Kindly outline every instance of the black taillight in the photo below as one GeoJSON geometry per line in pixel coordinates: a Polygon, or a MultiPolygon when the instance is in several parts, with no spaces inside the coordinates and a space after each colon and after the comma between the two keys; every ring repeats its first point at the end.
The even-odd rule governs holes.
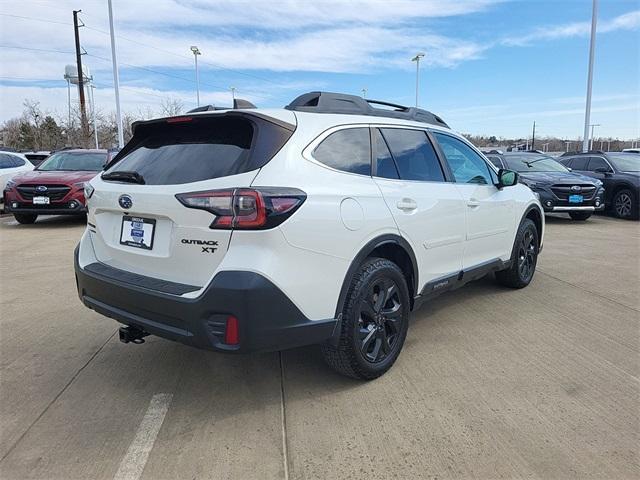
{"type": "Polygon", "coordinates": [[[176,198],[186,207],[208,211],[216,216],[210,226],[213,229],[268,229],[279,225],[292,215],[302,204],[306,198],[306,194],[300,190],[291,188],[270,187],[266,188],[238,188],[206,191],[177,194],[176,198]]]}

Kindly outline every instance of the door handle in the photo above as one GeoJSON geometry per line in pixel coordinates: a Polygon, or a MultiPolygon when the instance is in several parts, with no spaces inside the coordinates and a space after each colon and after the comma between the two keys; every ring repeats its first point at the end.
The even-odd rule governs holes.
{"type": "Polygon", "coordinates": [[[403,198],[402,200],[398,201],[396,205],[398,209],[402,210],[403,211],[411,211],[416,210],[418,206],[416,202],[413,200],[409,198],[403,198]]]}
{"type": "Polygon", "coordinates": [[[472,198],[467,201],[467,205],[472,208],[476,208],[476,207],[480,206],[480,202],[473,198],[472,198]]]}

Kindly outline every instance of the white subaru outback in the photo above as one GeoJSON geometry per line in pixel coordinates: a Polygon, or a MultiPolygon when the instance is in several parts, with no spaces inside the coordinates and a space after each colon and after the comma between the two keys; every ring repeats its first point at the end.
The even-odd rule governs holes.
{"type": "Polygon", "coordinates": [[[406,337],[410,311],[431,297],[493,272],[501,284],[519,289],[532,281],[544,234],[544,214],[536,195],[510,170],[498,170],[473,146],[430,112],[336,93],[312,92],[299,97],[283,109],[256,109],[242,101],[230,110],[199,109],[186,115],[136,123],[132,140],[86,187],[88,225],[74,256],[79,297],[86,306],[121,323],[120,340],[141,344],[149,333],[197,347],[224,352],[270,351],[319,343],[329,365],[345,375],[369,380],[386,372],[398,357],[406,337]]]}

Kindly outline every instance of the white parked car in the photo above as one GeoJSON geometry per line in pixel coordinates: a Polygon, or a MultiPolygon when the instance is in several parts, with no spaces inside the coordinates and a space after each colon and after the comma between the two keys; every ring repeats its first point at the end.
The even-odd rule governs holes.
{"type": "Polygon", "coordinates": [[[320,343],[327,362],[340,373],[369,380],[390,369],[405,342],[410,311],[436,295],[495,271],[499,283],[519,289],[532,281],[544,234],[544,214],[538,199],[513,171],[497,170],[474,146],[448,128],[444,121],[427,111],[371,101],[348,95],[313,91],[298,98],[284,109],[243,109],[198,112],[137,123],[133,138],[101,174],[86,185],[89,223],[74,256],[80,300],[88,307],[127,326],[120,328],[121,341],[141,343],[148,333],[219,352],[243,352],[275,350],[320,343]]]}
{"type": "Polygon", "coordinates": [[[4,197],[3,193],[7,184],[14,175],[24,172],[33,170],[34,168],[33,164],[23,155],[19,153],[3,151],[0,151],[0,211],[4,211],[4,197]]]}

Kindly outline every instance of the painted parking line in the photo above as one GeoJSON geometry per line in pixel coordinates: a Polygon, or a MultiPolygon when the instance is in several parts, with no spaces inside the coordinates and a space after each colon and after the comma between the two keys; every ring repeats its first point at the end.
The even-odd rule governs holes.
{"type": "Polygon", "coordinates": [[[151,400],[148,408],[142,420],[135,436],[114,477],[114,480],[138,480],[141,476],[165,417],[172,399],[172,394],[161,393],[153,396],[151,400]]]}

